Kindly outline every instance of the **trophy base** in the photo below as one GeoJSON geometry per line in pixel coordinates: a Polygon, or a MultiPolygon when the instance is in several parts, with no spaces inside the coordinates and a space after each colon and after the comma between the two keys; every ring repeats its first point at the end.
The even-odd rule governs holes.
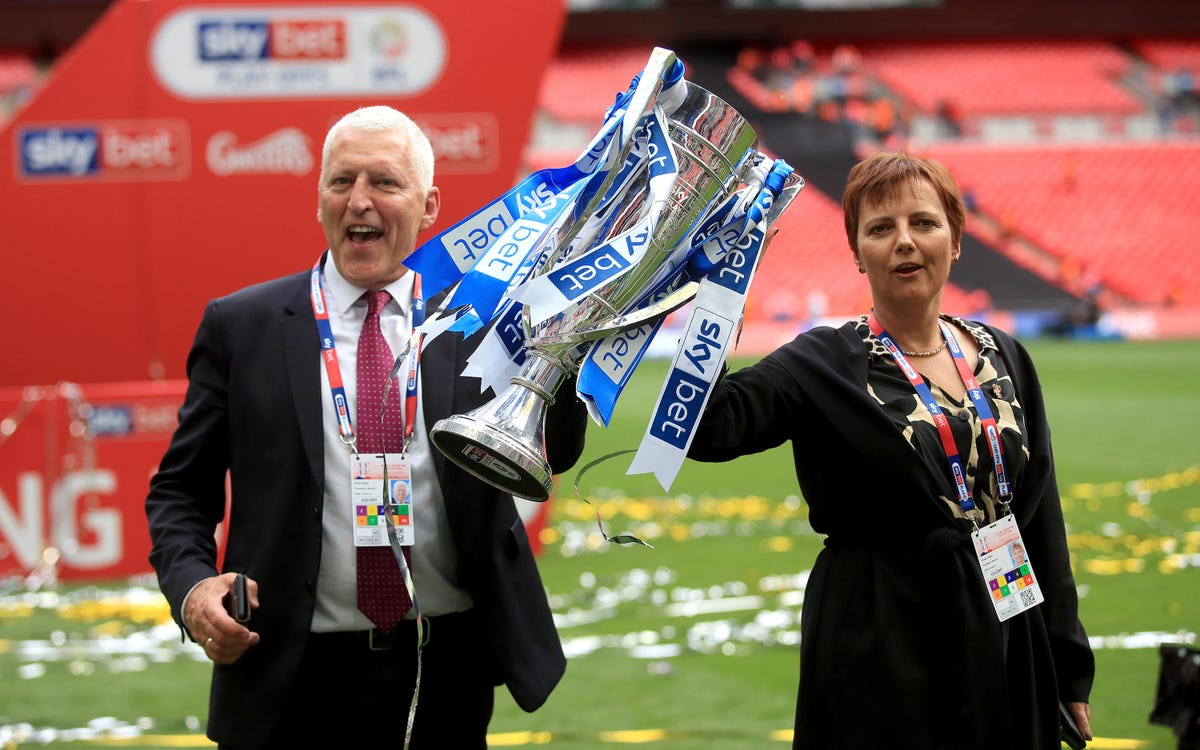
{"type": "Polygon", "coordinates": [[[550,468],[538,450],[515,439],[512,435],[470,415],[456,415],[438,421],[430,433],[431,442],[453,463],[474,476],[513,495],[537,502],[543,502],[549,499],[554,487],[550,468]]]}

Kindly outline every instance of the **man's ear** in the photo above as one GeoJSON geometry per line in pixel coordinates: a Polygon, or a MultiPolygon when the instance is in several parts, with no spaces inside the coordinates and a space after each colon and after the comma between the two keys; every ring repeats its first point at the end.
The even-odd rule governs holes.
{"type": "Polygon", "coordinates": [[[432,185],[427,194],[425,200],[425,212],[420,225],[420,230],[423,231],[431,227],[435,222],[440,210],[440,191],[438,187],[432,185]]]}

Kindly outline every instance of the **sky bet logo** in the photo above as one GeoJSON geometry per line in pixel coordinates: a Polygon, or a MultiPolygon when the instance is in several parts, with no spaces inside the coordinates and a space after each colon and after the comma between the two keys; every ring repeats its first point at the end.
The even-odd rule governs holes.
{"type": "Polygon", "coordinates": [[[189,165],[188,132],[186,122],[172,120],[158,121],[118,121],[89,124],[54,125],[38,125],[20,128],[17,141],[20,152],[17,164],[18,176],[23,179],[94,179],[100,181],[157,180],[180,180],[187,176],[189,165]]]}
{"type": "Polygon", "coordinates": [[[202,62],[233,62],[342,60],[346,57],[345,22],[340,19],[273,20],[261,19],[224,19],[199,22],[197,31],[199,57],[202,62]]]}

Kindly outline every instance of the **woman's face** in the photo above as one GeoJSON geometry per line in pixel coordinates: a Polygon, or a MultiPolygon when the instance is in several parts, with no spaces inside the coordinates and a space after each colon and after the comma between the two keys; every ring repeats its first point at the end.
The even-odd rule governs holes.
{"type": "Polygon", "coordinates": [[[876,204],[864,202],[860,207],[857,237],[857,258],[868,278],[874,303],[878,306],[893,307],[938,300],[948,277],[951,264],[959,255],[960,247],[953,239],[951,228],[939,196],[928,181],[920,178],[899,191],[897,196],[876,204]]]}

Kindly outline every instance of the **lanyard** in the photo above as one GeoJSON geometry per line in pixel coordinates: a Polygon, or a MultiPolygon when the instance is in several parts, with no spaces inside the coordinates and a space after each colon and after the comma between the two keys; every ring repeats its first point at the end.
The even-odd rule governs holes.
{"type": "MultiPolygon", "coordinates": [[[[883,344],[907,378],[930,413],[937,428],[956,488],[959,504],[967,517],[972,518],[976,507],[966,483],[966,472],[959,454],[947,419],[922,376],[912,366],[899,347],[879,323],[872,310],[868,322],[873,333],[883,344]]],[[[1011,489],[1008,479],[998,427],[989,405],[969,366],[954,334],[944,322],[939,321],[939,327],[951,351],[956,368],[980,419],[996,472],[999,501],[1005,507],[1011,500],[1011,489]]]]}
{"type": "MultiPolygon", "coordinates": [[[[310,272],[310,299],[319,335],[322,358],[326,369],[338,423],[339,435],[344,443],[356,451],[356,437],[349,412],[345,388],[337,358],[335,344],[325,297],[321,282],[321,257],[310,272]]],[[[410,339],[389,376],[389,382],[397,375],[402,358],[409,368],[405,389],[402,454],[404,452],[414,431],[417,402],[417,379],[423,336],[417,329],[424,322],[425,312],[421,288],[421,279],[419,275],[414,280],[412,315],[413,330],[410,339]]]]}

